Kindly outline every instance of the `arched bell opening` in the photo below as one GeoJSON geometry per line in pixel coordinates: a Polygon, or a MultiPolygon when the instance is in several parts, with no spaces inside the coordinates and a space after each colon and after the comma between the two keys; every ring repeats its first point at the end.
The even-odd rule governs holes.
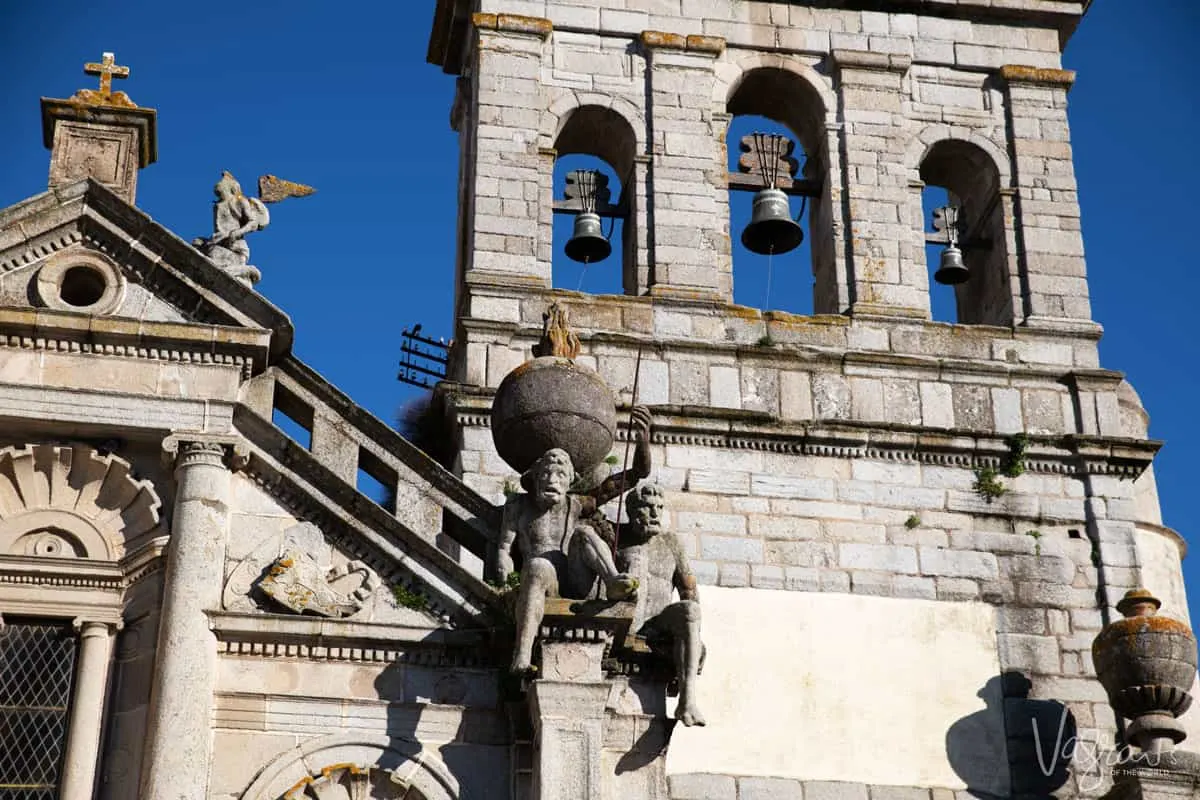
{"type": "Polygon", "coordinates": [[[553,236],[552,281],[554,287],[597,294],[637,294],[637,264],[635,152],[636,140],[630,124],[612,109],[595,106],[581,106],[564,119],[555,142],[556,157],[553,175],[553,236]]]}
{"type": "Polygon", "coordinates": [[[945,140],[934,143],[927,151],[920,165],[920,176],[925,185],[922,194],[922,207],[925,224],[926,260],[930,277],[932,317],[937,320],[966,324],[1011,325],[1013,317],[1013,294],[1007,260],[1004,205],[999,170],[989,154],[977,145],[963,140],[945,140]]]}
{"type": "Polygon", "coordinates": [[[731,117],[726,138],[729,175],[730,233],[732,248],[733,298],[739,304],[800,314],[837,312],[832,215],[826,198],[828,162],[824,125],[825,107],[815,88],[794,72],[765,66],[745,73],[728,98],[727,110],[731,117]]]}

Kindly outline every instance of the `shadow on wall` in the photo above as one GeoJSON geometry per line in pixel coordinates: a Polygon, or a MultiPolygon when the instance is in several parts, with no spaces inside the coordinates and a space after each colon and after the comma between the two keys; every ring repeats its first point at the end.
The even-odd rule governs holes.
{"type": "MultiPolygon", "coordinates": [[[[509,745],[511,740],[507,709],[500,703],[493,675],[477,671],[462,671],[396,662],[388,666],[375,678],[374,685],[380,699],[388,701],[387,732],[392,748],[408,758],[406,763],[380,764],[383,768],[401,771],[401,775],[414,771],[428,746],[430,755],[440,759],[461,787],[461,797],[485,800],[508,800],[510,793],[509,745]],[[432,739],[440,743],[423,746],[420,741],[432,739]]],[[[425,800],[424,794],[411,790],[402,797],[425,800]]],[[[399,795],[382,793],[371,797],[391,798],[399,795]]]]}
{"type": "Polygon", "coordinates": [[[1068,781],[1071,759],[1063,754],[1071,752],[1076,734],[1076,722],[1070,711],[1061,702],[1028,698],[1033,683],[1020,671],[1010,670],[988,680],[976,695],[985,701],[987,707],[960,719],[947,730],[945,744],[949,762],[970,793],[983,799],[1000,796],[1048,797],[1068,781]],[[1004,721],[1005,741],[997,741],[995,735],[997,717],[1004,721]]]}

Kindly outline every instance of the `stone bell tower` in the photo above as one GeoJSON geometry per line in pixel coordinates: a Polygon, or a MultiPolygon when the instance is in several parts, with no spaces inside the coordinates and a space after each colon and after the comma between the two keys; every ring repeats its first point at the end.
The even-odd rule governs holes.
{"type": "Polygon", "coordinates": [[[654,479],[666,489],[670,524],[685,542],[704,597],[709,726],[675,733],[664,765],[674,797],[827,797],[966,788],[1000,796],[1086,788],[1077,775],[1045,776],[1032,761],[1031,720],[1068,713],[1082,740],[1112,748],[1118,725],[1093,674],[1089,646],[1124,592],[1147,584],[1175,617],[1186,618],[1179,535],[1162,525],[1150,462],[1161,443],[1146,439],[1146,412],[1122,375],[1098,364],[1099,327],[1091,316],[1066,108],[1074,73],[1062,68],[1062,53],[1088,2],[862,1],[628,0],[582,5],[566,0],[438,0],[427,57],[459,80],[450,118],[461,145],[455,337],[444,395],[456,427],[459,473],[476,489],[499,500],[514,476],[497,457],[487,427],[493,389],[528,356],[550,301],[566,305],[583,345],[579,361],[595,368],[625,404],[637,400],[653,409],[654,479]],[[735,306],[730,191],[768,189],[766,177],[728,169],[728,127],[741,115],[765,116],[785,126],[806,157],[804,172],[784,170],[775,187],[807,202],[803,246],[812,249],[813,316],[735,306]],[[624,295],[586,295],[553,286],[553,214],[582,211],[554,177],[557,158],[592,155],[609,164],[622,184],[609,210],[625,222],[605,269],[621,269],[624,295]],[[957,324],[932,323],[926,245],[959,244],[966,278],[956,285],[957,324]],[[921,195],[930,185],[945,189],[958,220],[930,233],[921,195]],[[900,744],[889,734],[900,718],[909,736],[900,744]],[[806,737],[822,730],[820,753],[806,737]]]}

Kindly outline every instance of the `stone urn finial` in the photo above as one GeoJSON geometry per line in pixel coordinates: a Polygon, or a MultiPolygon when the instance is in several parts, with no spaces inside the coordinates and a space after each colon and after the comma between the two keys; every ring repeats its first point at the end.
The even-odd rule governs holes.
{"type": "Polygon", "coordinates": [[[1128,740],[1146,753],[1159,753],[1169,751],[1186,737],[1186,731],[1176,719],[1188,710],[1193,700],[1189,692],[1195,678],[1197,666],[1197,645],[1195,636],[1187,625],[1177,620],[1156,614],[1162,603],[1144,588],[1128,591],[1116,607],[1125,617],[1106,626],[1094,640],[1092,648],[1093,661],[1098,676],[1108,695],[1110,704],[1118,714],[1132,721],[1126,732],[1128,740]]]}
{"type": "Polygon", "coordinates": [[[555,447],[566,451],[577,474],[586,474],[599,465],[612,448],[617,425],[615,399],[611,390],[593,369],[573,361],[580,351],[580,341],[571,329],[566,307],[554,302],[543,315],[543,334],[533,349],[534,358],[515,368],[500,383],[493,402],[491,426],[497,452],[516,472],[524,472],[544,453],[555,447]]]}

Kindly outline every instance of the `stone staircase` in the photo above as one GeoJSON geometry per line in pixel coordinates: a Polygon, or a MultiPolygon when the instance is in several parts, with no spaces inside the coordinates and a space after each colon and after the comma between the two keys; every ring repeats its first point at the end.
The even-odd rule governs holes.
{"type": "Polygon", "coordinates": [[[396,560],[401,561],[428,585],[454,584],[453,596],[468,591],[471,606],[496,608],[496,594],[481,578],[498,530],[500,510],[377,417],[363,409],[302,362],[289,354],[243,385],[241,403],[233,419],[238,430],[258,448],[303,483],[316,488],[338,516],[353,520],[381,538],[378,545],[398,547],[396,560]]]}

